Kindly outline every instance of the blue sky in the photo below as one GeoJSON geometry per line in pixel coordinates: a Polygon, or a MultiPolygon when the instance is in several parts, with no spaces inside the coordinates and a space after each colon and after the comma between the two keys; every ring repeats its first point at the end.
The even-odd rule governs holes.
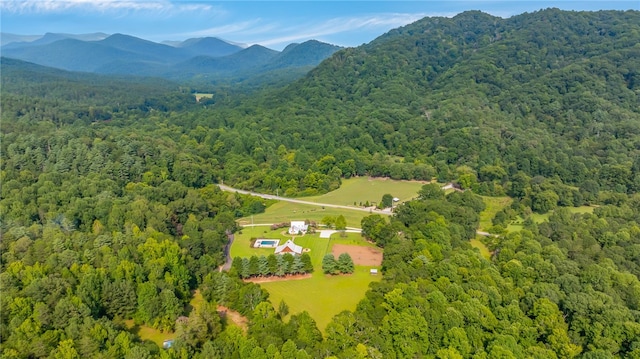
{"type": "Polygon", "coordinates": [[[611,9],[621,10],[640,9],[640,0],[626,1],[390,1],[188,1],[166,0],[28,0],[0,0],[0,28],[2,32],[25,35],[36,35],[52,32],[77,34],[99,32],[110,34],[123,33],[154,41],[181,40],[189,38],[211,36],[246,45],[259,44],[279,51],[290,43],[314,39],[342,46],[357,46],[370,41],[391,29],[408,24],[426,16],[451,16],[466,10],[481,10],[500,17],[506,17],[550,7],[572,10],[588,10],[611,9]]]}

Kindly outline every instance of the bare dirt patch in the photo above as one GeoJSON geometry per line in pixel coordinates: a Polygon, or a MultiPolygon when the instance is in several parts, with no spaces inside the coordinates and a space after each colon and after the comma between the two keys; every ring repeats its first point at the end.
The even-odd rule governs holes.
{"type": "Polygon", "coordinates": [[[332,254],[337,258],[340,254],[344,253],[348,253],[351,257],[356,265],[371,266],[380,266],[382,262],[383,255],[382,250],[378,248],[361,246],[351,245],[335,244],[332,249],[332,254]]]}
{"type": "Polygon", "coordinates": [[[217,310],[220,315],[222,319],[227,319],[237,326],[241,328],[245,333],[248,328],[248,319],[242,315],[238,312],[221,305],[218,305],[217,310]]]}

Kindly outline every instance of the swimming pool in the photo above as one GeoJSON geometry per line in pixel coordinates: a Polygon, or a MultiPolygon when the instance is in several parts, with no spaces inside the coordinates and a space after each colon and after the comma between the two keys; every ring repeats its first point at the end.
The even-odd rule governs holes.
{"type": "Polygon", "coordinates": [[[254,246],[256,248],[274,248],[278,246],[279,242],[279,240],[275,239],[259,239],[255,241],[254,246]]]}

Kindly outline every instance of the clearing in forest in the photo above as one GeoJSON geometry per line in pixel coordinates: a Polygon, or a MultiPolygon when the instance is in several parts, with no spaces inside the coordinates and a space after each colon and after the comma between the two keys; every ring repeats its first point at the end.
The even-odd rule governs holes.
{"type": "Polygon", "coordinates": [[[280,201],[268,207],[263,213],[241,218],[237,222],[242,225],[250,225],[251,223],[260,224],[267,224],[289,222],[292,220],[310,220],[320,223],[324,217],[336,217],[340,215],[344,215],[348,227],[360,227],[362,218],[371,214],[364,211],[358,211],[341,208],[324,207],[307,204],[303,204],[280,201]]]}
{"type": "MultiPolygon", "coordinates": [[[[323,331],[333,316],[344,310],[355,310],[357,303],[361,300],[368,289],[369,283],[381,280],[381,276],[371,276],[368,270],[376,265],[359,265],[354,256],[355,272],[350,275],[329,276],[322,273],[322,259],[326,253],[332,253],[333,247],[360,247],[362,251],[371,252],[371,248],[380,251],[375,245],[364,240],[359,233],[335,233],[329,238],[320,238],[319,233],[294,237],[294,243],[308,249],[315,271],[309,276],[296,276],[282,280],[257,281],[269,292],[271,302],[276,308],[282,299],[289,307],[290,316],[306,310],[317,323],[319,329],[323,331]]],[[[282,234],[287,229],[270,230],[269,226],[254,227],[244,228],[241,234],[236,234],[231,250],[231,256],[249,257],[254,254],[259,256],[273,253],[273,249],[261,248],[251,248],[250,243],[252,237],[278,238],[283,237],[292,237],[282,234]]]]}
{"type": "MultiPolygon", "coordinates": [[[[401,181],[383,178],[357,177],[343,180],[340,188],[334,191],[319,196],[295,198],[311,202],[323,203],[362,208],[360,204],[364,204],[368,201],[370,205],[378,203],[384,194],[390,194],[399,199],[398,204],[417,197],[419,191],[426,182],[414,181],[401,181]]],[[[294,220],[303,220],[308,219],[320,223],[324,217],[336,217],[340,215],[344,216],[348,227],[360,227],[362,218],[371,214],[365,211],[326,207],[280,201],[266,208],[264,213],[242,218],[237,222],[243,225],[254,223],[279,223],[294,220]]]]}
{"type": "Polygon", "coordinates": [[[324,275],[321,267],[316,267],[316,270],[310,278],[306,279],[260,283],[269,293],[271,302],[276,308],[282,299],[289,307],[289,315],[296,314],[306,310],[316,322],[319,329],[323,332],[333,316],[345,310],[355,310],[357,305],[364,296],[369,287],[369,283],[381,280],[381,276],[372,276],[369,272],[369,267],[356,266],[353,275],[338,275],[334,276],[324,275]]]}
{"type": "Polygon", "coordinates": [[[172,331],[164,332],[154,328],[143,325],[139,325],[135,324],[133,319],[125,320],[125,324],[129,332],[138,336],[143,342],[148,340],[154,342],[160,348],[162,348],[162,345],[165,340],[175,339],[175,333],[172,331]]]}
{"type": "Polygon", "coordinates": [[[429,183],[424,181],[410,181],[394,180],[386,178],[362,177],[354,177],[349,179],[343,179],[340,188],[328,193],[319,196],[305,197],[299,198],[313,202],[326,203],[350,206],[364,204],[368,201],[370,204],[379,202],[384,194],[390,194],[399,199],[400,203],[417,197],[420,190],[424,184],[429,183]]]}
{"type": "Polygon", "coordinates": [[[197,102],[198,102],[203,98],[209,99],[213,98],[213,94],[211,93],[195,93],[194,95],[197,102]]]}
{"type": "MultiPolygon", "coordinates": [[[[136,325],[133,319],[123,321],[128,330],[128,331],[138,336],[143,341],[152,341],[161,349],[164,341],[168,340],[175,339],[175,332],[171,331],[162,331],[158,329],[143,325],[136,325]]],[[[226,325],[234,325],[239,327],[246,332],[248,327],[248,319],[237,312],[222,306],[218,306],[217,310],[220,315],[226,319],[226,325]]],[[[193,297],[187,306],[187,316],[190,311],[199,309],[205,301],[205,300],[199,290],[194,290],[193,297]]]]}
{"type": "Polygon", "coordinates": [[[479,230],[484,231],[488,231],[489,228],[493,226],[492,221],[496,214],[503,209],[508,206],[513,202],[513,199],[509,197],[495,197],[481,196],[486,207],[479,215],[480,217],[479,230]]]}

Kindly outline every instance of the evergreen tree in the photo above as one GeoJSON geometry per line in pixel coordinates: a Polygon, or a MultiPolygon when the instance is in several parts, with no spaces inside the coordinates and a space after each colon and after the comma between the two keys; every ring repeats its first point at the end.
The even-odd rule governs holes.
{"type": "Polygon", "coordinates": [[[312,273],[314,269],[313,266],[310,255],[307,253],[302,253],[300,257],[301,260],[303,264],[303,272],[306,273],[312,273]]]}
{"type": "Polygon", "coordinates": [[[353,273],[354,269],[354,263],[351,257],[348,253],[343,253],[339,255],[337,262],[337,267],[340,272],[345,274],[349,274],[353,273]]]}
{"type": "Polygon", "coordinates": [[[339,271],[337,267],[337,262],[336,264],[335,258],[332,253],[328,253],[323,257],[322,264],[322,268],[324,273],[327,274],[335,274],[339,271]]]}

